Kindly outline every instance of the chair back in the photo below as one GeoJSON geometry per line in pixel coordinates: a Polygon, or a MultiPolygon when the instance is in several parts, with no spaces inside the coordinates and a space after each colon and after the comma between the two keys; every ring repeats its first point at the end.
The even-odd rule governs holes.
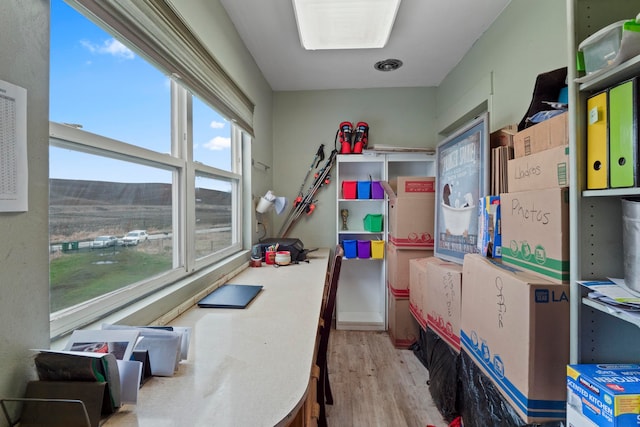
{"type": "Polygon", "coordinates": [[[341,267],[342,259],[344,255],[344,250],[340,245],[336,245],[328,278],[328,288],[326,296],[326,300],[323,304],[322,315],[323,326],[322,327],[321,340],[326,336],[328,341],[328,337],[332,324],[333,314],[335,307],[337,295],[337,291],[341,267]]]}

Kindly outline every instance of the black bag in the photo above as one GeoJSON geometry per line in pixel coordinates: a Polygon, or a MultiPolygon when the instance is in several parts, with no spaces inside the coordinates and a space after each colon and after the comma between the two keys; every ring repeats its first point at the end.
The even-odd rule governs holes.
{"type": "Polygon", "coordinates": [[[278,251],[289,251],[291,256],[291,263],[297,263],[306,260],[306,254],[312,251],[304,249],[304,244],[300,239],[294,238],[267,238],[260,241],[258,244],[254,245],[252,253],[252,257],[256,258],[259,257],[265,262],[265,254],[268,247],[278,245],[278,251]]]}

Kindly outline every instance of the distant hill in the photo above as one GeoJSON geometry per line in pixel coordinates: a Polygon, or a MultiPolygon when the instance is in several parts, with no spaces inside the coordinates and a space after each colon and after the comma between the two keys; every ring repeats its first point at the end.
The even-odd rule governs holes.
{"type": "MultiPolygon", "coordinates": [[[[57,242],[67,240],[83,240],[92,239],[95,235],[111,234],[120,236],[132,229],[144,229],[150,232],[170,232],[172,228],[171,185],[162,183],[120,183],[85,180],[50,179],[49,228],[51,242],[57,242]]],[[[197,206],[196,219],[199,228],[231,226],[231,194],[222,191],[206,189],[196,189],[197,206]]]]}
{"type": "MultiPolygon", "coordinates": [[[[162,183],[119,183],[100,181],[80,180],[50,179],[49,205],[83,206],[90,205],[134,205],[157,206],[171,206],[171,185],[162,183]]],[[[207,189],[197,189],[197,196],[199,203],[210,205],[226,206],[230,205],[230,193],[207,189]]]]}

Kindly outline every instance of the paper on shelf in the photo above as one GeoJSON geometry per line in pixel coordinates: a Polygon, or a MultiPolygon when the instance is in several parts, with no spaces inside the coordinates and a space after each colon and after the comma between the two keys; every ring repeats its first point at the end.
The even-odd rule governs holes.
{"type": "Polygon", "coordinates": [[[625,303],[640,304],[640,297],[633,294],[626,288],[619,284],[622,279],[608,279],[610,280],[587,281],[578,281],[578,283],[609,298],[615,302],[620,303],[625,303]]]}
{"type": "Polygon", "coordinates": [[[135,330],[139,332],[140,339],[136,345],[134,350],[148,350],[152,375],[157,376],[172,376],[177,369],[183,353],[183,346],[188,347],[188,343],[183,345],[183,337],[190,334],[184,330],[179,331],[148,327],[138,327],[123,325],[117,325],[103,324],[101,328],[111,330],[135,330]]]}
{"type": "Polygon", "coordinates": [[[117,360],[117,363],[120,376],[121,394],[121,403],[135,404],[137,403],[138,393],[141,381],[142,369],[142,362],[131,360],[117,360]]]}

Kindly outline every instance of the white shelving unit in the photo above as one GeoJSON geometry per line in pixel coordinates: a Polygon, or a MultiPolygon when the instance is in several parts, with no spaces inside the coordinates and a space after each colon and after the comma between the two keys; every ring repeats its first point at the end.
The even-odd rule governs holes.
{"type": "Polygon", "coordinates": [[[612,310],[606,306],[587,298],[588,291],[578,284],[577,280],[590,280],[611,277],[623,277],[622,230],[621,199],[626,196],[636,196],[640,194],[640,188],[593,190],[586,190],[586,101],[588,96],[634,76],[640,76],[640,58],[635,58],[583,84],[576,83],[575,57],[578,44],[599,29],[619,20],[634,18],[640,10],[637,2],[622,0],[567,0],[568,26],[570,130],[571,184],[570,246],[571,254],[571,363],[627,363],[640,361],[640,321],[632,316],[612,310]]]}
{"type": "MultiPolygon", "coordinates": [[[[338,155],[336,165],[337,187],[336,231],[337,243],[341,243],[345,240],[383,240],[386,246],[387,234],[388,196],[385,194],[383,199],[344,199],[342,192],[342,181],[386,181],[398,176],[435,176],[435,156],[417,152],[411,153],[385,153],[354,155],[338,155]],[[364,217],[368,214],[382,214],[383,224],[381,232],[364,231],[364,217]],[[342,230],[342,221],[341,212],[344,208],[348,210],[348,230],[342,230]]],[[[386,265],[384,257],[380,259],[347,258],[343,260],[336,304],[336,328],[358,330],[387,330],[386,265]]]]}

